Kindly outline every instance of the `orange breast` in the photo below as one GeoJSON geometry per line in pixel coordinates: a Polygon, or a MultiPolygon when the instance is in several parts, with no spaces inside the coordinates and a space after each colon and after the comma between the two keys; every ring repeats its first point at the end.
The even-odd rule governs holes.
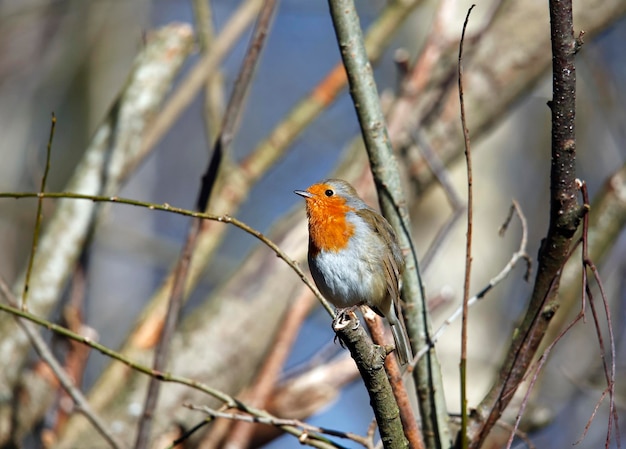
{"type": "Polygon", "coordinates": [[[307,204],[307,211],[309,218],[309,252],[312,257],[321,251],[337,252],[344,248],[348,245],[349,239],[354,235],[354,225],[346,219],[346,213],[353,210],[342,202],[327,202],[323,204],[317,203],[307,204]]]}

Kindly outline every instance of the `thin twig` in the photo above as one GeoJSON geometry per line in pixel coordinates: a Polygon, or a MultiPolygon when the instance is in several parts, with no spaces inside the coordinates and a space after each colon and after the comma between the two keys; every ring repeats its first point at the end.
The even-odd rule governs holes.
{"type": "Polygon", "coordinates": [[[155,118],[150,127],[143,136],[142,147],[142,153],[147,153],[162,137],[196,96],[206,83],[207,79],[215,73],[220,63],[257,15],[263,5],[264,0],[247,0],[233,14],[215,41],[209,53],[200,60],[184,79],[180,86],[164,106],[159,115],[155,118]]]}
{"type": "Polygon", "coordinates": [[[550,323],[560,304],[558,293],[563,265],[569,256],[571,243],[586,209],[579,206],[577,200],[576,169],[575,118],[576,81],[575,66],[576,39],[574,38],[572,0],[549,0],[553,71],[553,100],[549,103],[552,114],[552,130],[550,196],[550,221],[548,230],[539,252],[537,275],[527,310],[510,343],[505,360],[500,369],[496,380],[477,408],[478,412],[472,431],[470,446],[474,449],[481,447],[491,429],[500,418],[529,369],[550,323]]]}
{"type": "Polygon", "coordinates": [[[473,214],[473,186],[471,152],[469,132],[467,128],[463,95],[463,71],[462,66],[463,48],[466,30],[470,15],[475,5],[473,4],[468,10],[463,26],[459,47],[458,64],[458,82],[461,120],[465,146],[465,150],[467,173],[467,185],[468,189],[467,210],[467,223],[466,250],[462,315],[461,344],[460,375],[461,389],[461,448],[467,449],[469,445],[469,439],[467,433],[468,420],[467,399],[467,327],[469,303],[471,272],[472,252],[473,214]]]}
{"type": "Polygon", "coordinates": [[[278,257],[287,263],[311,290],[332,318],[335,314],[334,309],[324,298],[316,287],[308,278],[297,262],[284,253],[275,243],[268,239],[265,235],[241,221],[233,217],[226,215],[218,215],[185,209],[172,206],[167,203],[158,204],[114,196],[112,197],[77,194],[69,192],[46,192],[42,193],[32,192],[0,192],[0,198],[13,198],[17,199],[24,198],[67,198],[84,200],[88,200],[94,202],[107,202],[116,203],[173,213],[180,215],[231,224],[258,239],[275,252],[278,257]]]}
{"type": "MultiPolygon", "coordinates": [[[[589,256],[588,247],[588,243],[589,213],[583,219],[583,249],[582,253],[583,263],[583,270],[589,267],[594,275],[594,279],[599,289],[606,318],[609,340],[611,362],[610,367],[607,365],[606,356],[606,351],[604,346],[601,327],[590,287],[586,285],[589,297],[589,302],[593,317],[606,381],[609,398],[609,417],[607,427],[607,433],[605,445],[607,449],[610,445],[612,429],[614,424],[616,431],[616,438],[619,448],[621,445],[617,410],[615,403],[615,383],[616,367],[615,363],[616,357],[615,341],[610,309],[605,292],[603,283],[599,275],[596,265],[589,256]]],[[[589,198],[586,183],[580,181],[580,186],[584,205],[589,207],[589,198]]]]}
{"type": "MultiPolygon", "coordinates": [[[[223,105],[224,101],[222,77],[219,70],[215,70],[215,73],[206,80],[204,91],[204,110],[205,128],[208,142],[212,142],[219,133],[223,105]]],[[[194,19],[196,26],[198,40],[203,57],[207,57],[211,50],[215,41],[213,21],[213,16],[209,0],[192,0],[192,4],[194,12],[194,19]]]]}
{"type": "MultiPolygon", "coordinates": [[[[265,360],[247,397],[247,402],[256,407],[265,409],[268,401],[275,388],[277,380],[292,349],[302,324],[316,303],[309,289],[305,288],[285,313],[280,330],[277,334],[274,342],[271,346],[272,350],[265,360]]],[[[231,429],[227,446],[233,448],[247,448],[252,437],[255,426],[237,422],[231,429]]]]}
{"type": "MultiPolygon", "coordinates": [[[[21,300],[21,306],[24,310],[28,310],[28,294],[30,283],[30,279],[33,267],[33,263],[37,250],[43,216],[42,209],[42,199],[38,200],[35,226],[33,234],[33,239],[25,278],[23,292],[21,300]]],[[[52,112],[50,130],[46,152],[46,161],[43,175],[41,181],[40,192],[44,193],[46,185],[50,167],[51,150],[56,126],[56,116],[52,112]]]]}
{"type": "MultiPolygon", "coordinates": [[[[215,185],[223,157],[227,152],[238,127],[238,122],[251,81],[267,36],[275,5],[275,0],[266,0],[260,12],[256,26],[229,101],[220,132],[215,144],[211,158],[206,171],[202,178],[196,206],[199,211],[206,210],[212,190],[215,185]]],[[[170,343],[178,322],[187,280],[191,258],[201,231],[202,219],[193,219],[175,274],[165,322],[155,353],[154,362],[154,369],[159,371],[163,369],[169,357],[169,351],[170,343]]],[[[157,379],[152,378],[149,384],[144,410],[138,425],[139,426],[136,449],[144,449],[148,444],[154,408],[156,408],[160,387],[157,379]]]]}
{"type": "MultiPolygon", "coordinates": [[[[124,447],[112,434],[107,428],[107,426],[104,422],[95,412],[81,391],[75,386],[73,381],[57,360],[48,346],[37,330],[34,329],[32,324],[17,316],[15,318],[18,324],[28,337],[33,347],[44,362],[48,365],[59,381],[62,387],[72,399],[76,405],[79,412],[83,414],[108,444],[111,448],[118,449],[124,447]]],[[[5,280],[0,276],[0,291],[8,303],[13,307],[18,307],[18,302],[11,292],[5,280]]]]}
{"type": "MultiPolygon", "coordinates": [[[[490,280],[488,284],[475,295],[468,300],[468,306],[471,307],[480,300],[485,297],[487,293],[506,278],[520,260],[524,260],[527,264],[527,268],[525,274],[525,278],[527,281],[531,270],[531,260],[527,253],[528,228],[526,219],[517,201],[514,200],[510,211],[514,211],[520,220],[522,229],[522,235],[519,248],[511,257],[509,261],[497,275],[490,280]]],[[[463,306],[460,306],[444,321],[433,335],[432,340],[433,345],[439,340],[447,328],[457,319],[462,315],[463,306]]],[[[424,349],[416,354],[411,364],[415,364],[417,359],[424,356],[428,350],[424,349]]],[[[500,230],[500,235],[509,226],[506,224],[510,221],[511,215],[510,213],[500,230]]]]}
{"type": "MultiPolygon", "coordinates": [[[[285,419],[273,417],[262,417],[238,413],[221,412],[205,406],[200,406],[189,404],[183,404],[187,407],[193,410],[201,411],[213,418],[221,418],[239,421],[247,423],[255,423],[280,427],[289,426],[302,429],[302,437],[298,438],[301,444],[307,444],[307,440],[312,437],[318,438],[320,434],[324,434],[354,441],[368,448],[369,442],[366,437],[347,432],[311,425],[295,419],[285,419]]],[[[333,443],[327,440],[327,443],[333,443]]]]}
{"type": "Polygon", "coordinates": [[[519,409],[517,416],[507,443],[506,449],[510,449],[514,438],[518,430],[521,419],[530,398],[530,395],[539,377],[539,374],[542,368],[547,361],[550,353],[555,346],[569,331],[576,324],[582,319],[583,314],[579,313],[557,337],[545,350],[537,362],[532,371],[532,376],[530,382],[519,409]]]}
{"type": "MultiPolygon", "coordinates": [[[[589,429],[594,420],[595,417],[601,405],[606,397],[608,393],[608,386],[602,393],[599,399],[597,400],[591,415],[586,424],[581,435],[577,441],[572,445],[577,445],[585,439],[589,429]]],[[[622,446],[618,445],[617,447],[619,448],[622,446]]]]}
{"type": "Polygon", "coordinates": [[[422,258],[421,265],[423,270],[426,271],[443,243],[453,228],[455,223],[460,219],[465,209],[465,207],[461,199],[453,185],[447,170],[441,159],[428,142],[422,136],[420,130],[416,129],[412,133],[413,140],[420,150],[422,157],[442,188],[452,209],[452,213],[448,219],[440,228],[427,249],[422,258]]]}

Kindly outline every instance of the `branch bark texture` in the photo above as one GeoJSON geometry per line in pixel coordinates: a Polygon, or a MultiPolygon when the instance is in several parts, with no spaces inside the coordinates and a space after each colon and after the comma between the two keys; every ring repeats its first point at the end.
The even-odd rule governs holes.
{"type": "Polygon", "coordinates": [[[472,437],[472,448],[479,448],[520,385],[535,355],[550,322],[559,307],[558,292],[562,267],[565,262],[576,230],[580,222],[582,211],[577,202],[578,191],[575,181],[575,104],[576,82],[574,61],[577,44],[574,35],[572,4],[571,0],[550,0],[551,37],[553,58],[553,98],[549,105],[552,111],[552,131],[550,203],[550,222],[547,236],[542,243],[538,258],[538,270],[529,306],[521,325],[516,330],[505,361],[496,382],[478,408],[478,416],[481,421],[475,428],[472,437]]]}
{"type": "Polygon", "coordinates": [[[362,326],[358,325],[356,316],[352,315],[353,319],[342,323],[339,327],[335,321],[333,328],[342,342],[350,351],[367,389],[370,399],[370,403],[374,412],[384,447],[396,449],[409,447],[405,437],[400,417],[400,413],[390,384],[384,369],[384,362],[387,355],[384,348],[373,343],[362,326]]]}
{"type": "MultiPolygon", "coordinates": [[[[358,16],[353,0],[329,0],[330,10],[343,62],[347,73],[351,96],[354,103],[377,189],[381,210],[396,232],[401,246],[407,253],[403,284],[404,297],[409,305],[407,312],[407,327],[414,353],[430,344],[430,320],[426,308],[422,283],[410,233],[411,225],[397,165],[386,126],[372,69],[365,46],[358,16]]],[[[450,441],[445,400],[441,383],[441,370],[433,347],[417,364],[414,372],[420,397],[419,401],[426,446],[430,448],[443,447],[449,447],[450,441]]]]}

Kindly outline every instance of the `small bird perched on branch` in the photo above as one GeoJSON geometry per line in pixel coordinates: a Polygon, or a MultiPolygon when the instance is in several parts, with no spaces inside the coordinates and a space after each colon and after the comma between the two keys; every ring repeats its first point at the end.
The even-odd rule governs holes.
{"type": "Polygon", "coordinates": [[[387,318],[391,326],[396,348],[396,354],[401,365],[406,364],[412,356],[404,324],[397,318],[401,314],[400,303],[400,277],[405,264],[396,235],[387,220],[364,202],[350,184],[341,179],[327,179],[304,190],[296,190],[295,193],[305,198],[309,230],[308,262],[312,276],[321,293],[339,309],[348,308],[360,305],[367,305],[379,315],[387,318]]]}

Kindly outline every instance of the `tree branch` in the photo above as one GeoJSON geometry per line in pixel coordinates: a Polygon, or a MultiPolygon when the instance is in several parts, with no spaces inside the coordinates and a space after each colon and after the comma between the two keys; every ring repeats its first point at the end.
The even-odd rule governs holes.
{"type": "Polygon", "coordinates": [[[374,345],[363,326],[358,325],[358,320],[353,312],[343,315],[347,318],[343,321],[337,320],[333,323],[333,328],[343,344],[348,348],[358,368],[369,395],[370,401],[377,422],[384,447],[393,449],[408,448],[408,442],[405,437],[397,404],[384,368],[384,363],[387,353],[383,347],[374,345]]]}
{"type": "Polygon", "coordinates": [[[419,352],[425,345],[430,348],[427,356],[418,361],[414,374],[420,396],[420,407],[426,446],[430,448],[450,445],[451,440],[447,422],[448,420],[439,364],[434,349],[430,344],[431,328],[417,260],[410,235],[411,224],[398,169],[380,104],[378,93],[362,35],[359,19],[353,0],[329,0],[331,14],[342,57],[346,70],[352,96],[379,196],[381,210],[396,232],[401,247],[408,252],[403,279],[403,293],[408,305],[405,316],[410,339],[414,352],[419,352]]]}
{"type": "MultiPolygon", "coordinates": [[[[191,49],[192,37],[191,29],[185,25],[172,25],[163,28],[152,35],[143,51],[138,55],[126,86],[120,97],[98,129],[66,188],[71,191],[89,195],[97,195],[106,190],[111,196],[118,191],[126,166],[137,162],[137,151],[140,144],[136,134],[145,128],[166,95],[174,77],[191,49]]],[[[37,258],[34,262],[30,282],[29,309],[39,315],[46,316],[54,308],[77,259],[91,224],[97,206],[89,202],[78,202],[67,198],[59,203],[39,242],[37,258]]],[[[16,324],[8,316],[0,316],[0,336],[3,357],[12,362],[0,370],[0,395],[10,395],[11,386],[19,379],[22,363],[29,347],[29,342],[24,333],[16,329],[16,324]]],[[[22,274],[13,287],[13,292],[21,292],[26,275],[22,274]]]]}
{"type": "Polygon", "coordinates": [[[472,448],[479,448],[493,426],[509,403],[528,370],[550,322],[559,307],[557,295],[562,267],[568,256],[573,238],[582,216],[587,210],[578,206],[575,164],[575,72],[574,59],[577,48],[574,32],[571,0],[550,0],[551,35],[553,58],[553,99],[549,104],[552,111],[552,139],[550,221],[548,233],[540,248],[538,259],[538,268],[533,291],[525,317],[515,333],[497,380],[477,409],[479,420],[470,431],[472,448]]]}

